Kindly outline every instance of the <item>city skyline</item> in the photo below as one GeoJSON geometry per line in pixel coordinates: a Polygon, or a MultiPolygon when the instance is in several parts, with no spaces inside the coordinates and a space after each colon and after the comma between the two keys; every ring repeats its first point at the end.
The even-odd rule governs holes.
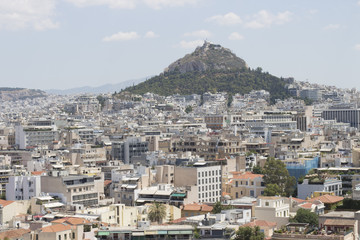
{"type": "Polygon", "coordinates": [[[298,1],[294,2],[282,1],[230,1],[208,0],[137,0],[36,0],[32,1],[15,0],[0,2],[0,36],[2,40],[0,62],[2,69],[0,76],[3,87],[20,87],[46,89],[54,88],[61,89],[86,86],[97,86],[156,75],[163,71],[169,64],[191,52],[206,39],[230,49],[239,57],[244,59],[252,69],[258,67],[276,76],[293,77],[297,80],[348,88],[358,87],[357,80],[360,71],[357,67],[360,63],[360,35],[356,24],[360,18],[360,1],[339,2],[335,1],[298,1]]]}

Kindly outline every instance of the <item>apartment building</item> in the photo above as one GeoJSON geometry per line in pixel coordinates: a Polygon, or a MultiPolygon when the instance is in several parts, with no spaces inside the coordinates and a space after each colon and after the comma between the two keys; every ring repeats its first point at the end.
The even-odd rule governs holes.
{"type": "Polygon", "coordinates": [[[174,187],[184,187],[191,188],[191,193],[188,194],[188,202],[206,202],[213,203],[221,200],[221,166],[216,162],[198,162],[189,167],[175,167],[174,177],[174,187]]]}
{"type": "Polygon", "coordinates": [[[59,133],[56,126],[55,125],[49,126],[23,126],[19,125],[15,127],[15,139],[16,145],[18,145],[20,150],[21,149],[25,149],[29,146],[33,146],[50,145],[55,141],[59,140],[59,133]]]}
{"type": "Polygon", "coordinates": [[[41,190],[41,177],[39,176],[9,176],[9,181],[6,185],[6,199],[14,201],[15,200],[30,200],[31,198],[40,196],[41,190]]]}
{"type": "Polygon", "coordinates": [[[240,198],[245,196],[252,197],[256,197],[260,196],[264,194],[265,185],[263,181],[263,175],[259,174],[254,174],[250,172],[244,172],[246,173],[234,174],[234,175],[230,181],[229,188],[230,186],[229,192],[232,199],[235,199],[240,198]]]}
{"type": "Polygon", "coordinates": [[[42,192],[48,193],[53,196],[57,196],[61,199],[63,203],[73,205],[77,204],[87,206],[98,205],[100,197],[104,192],[104,180],[102,175],[97,176],[77,175],[69,175],[63,172],[63,175],[50,174],[50,176],[41,176],[41,184],[42,192]]]}

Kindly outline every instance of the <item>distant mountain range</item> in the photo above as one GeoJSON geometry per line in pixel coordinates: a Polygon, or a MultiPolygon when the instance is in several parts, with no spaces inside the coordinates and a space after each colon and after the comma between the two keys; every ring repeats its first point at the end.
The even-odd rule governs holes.
{"type": "Polygon", "coordinates": [[[123,90],[137,94],[142,94],[150,92],[166,96],[176,94],[202,94],[206,92],[227,92],[231,94],[239,93],[244,94],[248,93],[253,90],[258,90],[262,89],[270,91],[272,103],[276,99],[284,99],[290,97],[286,87],[291,79],[279,78],[261,70],[262,68],[250,69],[244,60],[238,57],[228,49],[217,44],[213,44],[205,41],[203,46],[197,48],[193,53],[189,54],[169,65],[164,72],[137,85],[129,87],[123,90]]]}
{"type": "Polygon", "coordinates": [[[121,89],[124,89],[130,86],[138,84],[146,80],[146,78],[140,78],[142,79],[129,80],[114,84],[107,84],[96,87],[85,86],[83,87],[73,88],[61,90],[62,89],[55,89],[43,90],[49,94],[66,95],[74,94],[91,93],[95,94],[106,93],[113,93],[116,91],[121,91],[121,89]]]}
{"type": "Polygon", "coordinates": [[[43,91],[36,89],[16,88],[1,87],[0,90],[0,99],[6,101],[14,101],[18,100],[31,98],[46,97],[46,93],[43,91]]]}

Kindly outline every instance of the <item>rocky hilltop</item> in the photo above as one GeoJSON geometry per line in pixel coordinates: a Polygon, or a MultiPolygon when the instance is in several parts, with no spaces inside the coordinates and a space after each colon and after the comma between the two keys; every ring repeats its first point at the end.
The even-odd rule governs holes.
{"type": "Polygon", "coordinates": [[[176,69],[183,73],[194,71],[206,71],[210,69],[217,70],[232,70],[244,68],[248,68],[246,62],[242,59],[238,57],[228,49],[221,46],[222,45],[213,44],[209,42],[205,41],[203,45],[196,48],[194,52],[186,55],[182,58],[169,65],[164,72],[172,72],[176,70],[176,69]]]}
{"type": "Polygon", "coordinates": [[[45,97],[46,95],[46,93],[40,90],[31,89],[21,88],[0,88],[0,100],[7,101],[14,101],[23,99],[32,98],[45,97]]]}
{"type": "Polygon", "coordinates": [[[227,92],[232,95],[237,93],[246,94],[253,90],[259,90],[263,89],[269,91],[271,95],[271,101],[273,102],[277,99],[284,99],[290,96],[285,85],[289,83],[287,79],[277,77],[265,72],[260,68],[250,69],[244,60],[238,57],[229,50],[219,45],[205,42],[203,46],[196,48],[194,52],[189,54],[169,65],[164,72],[141,83],[127,88],[123,91],[127,91],[137,94],[142,94],[150,92],[166,96],[176,94],[184,95],[191,94],[202,94],[206,92],[227,92]]]}

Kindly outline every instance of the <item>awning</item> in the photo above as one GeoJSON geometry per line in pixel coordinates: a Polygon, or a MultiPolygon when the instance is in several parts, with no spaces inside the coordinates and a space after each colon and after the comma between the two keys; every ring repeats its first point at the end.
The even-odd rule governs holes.
{"type": "Polygon", "coordinates": [[[174,197],[186,197],[186,193],[175,193],[170,196],[174,197]]]}
{"type": "Polygon", "coordinates": [[[98,234],[96,235],[101,236],[107,236],[111,234],[108,232],[98,232],[98,234]]]}

